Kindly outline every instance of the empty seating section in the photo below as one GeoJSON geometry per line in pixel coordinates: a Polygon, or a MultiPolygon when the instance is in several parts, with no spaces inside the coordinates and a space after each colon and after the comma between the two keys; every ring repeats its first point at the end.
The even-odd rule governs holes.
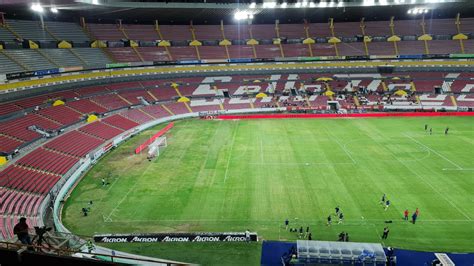
{"type": "Polygon", "coordinates": [[[457,53],[461,53],[461,49],[460,45],[458,41],[448,40],[439,40],[437,41],[433,41],[429,42],[429,45],[430,53],[435,54],[442,54],[457,53]]]}
{"type": "Polygon", "coordinates": [[[30,141],[40,137],[41,136],[37,133],[28,129],[28,127],[34,125],[42,129],[47,130],[56,130],[63,126],[58,123],[54,122],[38,115],[39,114],[28,114],[20,118],[0,123],[0,133],[1,133],[20,139],[24,141],[30,141]]]}
{"type": "Polygon", "coordinates": [[[222,46],[202,46],[198,48],[200,53],[201,59],[227,59],[227,55],[224,47],[222,46]]]}
{"type": "Polygon", "coordinates": [[[103,67],[103,65],[110,63],[112,63],[112,61],[101,49],[93,48],[72,48],[71,50],[78,54],[81,58],[81,59],[85,61],[87,67],[88,66],[98,66],[103,67]]]}
{"type": "Polygon", "coordinates": [[[186,25],[160,25],[160,31],[164,39],[167,40],[188,41],[192,40],[192,35],[190,29],[190,27],[186,25]]]}
{"type": "Polygon", "coordinates": [[[252,46],[248,45],[242,45],[236,46],[238,45],[233,45],[228,47],[229,54],[231,58],[254,58],[254,55],[252,46]]]}
{"type": "MultiPolygon", "coordinates": [[[[25,71],[27,69],[25,69],[21,66],[12,60],[1,52],[0,53],[0,73],[12,73],[25,71]]],[[[0,28],[1,30],[1,26],[0,28]]]]}
{"type": "Polygon", "coordinates": [[[29,192],[44,194],[48,193],[49,191],[60,178],[60,176],[55,174],[47,173],[40,171],[29,169],[16,165],[11,165],[7,167],[7,168],[0,172],[0,186],[3,187],[29,192]]]}
{"type": "Polygon", "coordinates": [[[169,57],[168,53],[164,47],[137,47],[138,52],[139,52],[145,61],[170,61],[170,57],[169,57]]]}
{"type": "Polygon", "coordinates": [[[132,40],[149,41],[154,41],[158,39],[160,39],[158,34],[154,27],[154,25],[140,25],[126,24],[128,25],[123,25],[123,27],[128,37],[132,40]]]}
{"type": "Polygon", "coordinates": [[[279,29],[280,37],[282,38],[293,39],[297,39],[306,38],[306,32],[305,34],[304,24],[281,24],[279,25],[279,29]]]}
{"type": "Polygon", "coordinates": [[[77,23],[63,22],[59,22],[45,21],[45,25],[50,33],[59,40],[63,40],[75,42],[79,43],[88,42],[89,38],[82,29],[77,23]]]}
{"type": "Polygon", "coordinates": [[[285,57],[299,57],[310,56],[310,54],[308,46],[303,44],[284,44],[282,45],[285,55],[285,57]]]}
{"type": "Polygon", "coordinates": [[[128,105],[128,103],[126,102],[116,94],[107,94],[109,95],[104,95],[94,96],[94,97],[90,99],[92,100],[96,103],[100,103],[100,105],[110,110],[113,110],[118,109],[124,107],[128,105]]]}
{"type": "Polygon", "coordinates": [[[124,91],[119,93],[119,95],[128,101],[133,104],[139,104],[143,103],[139,100],[139,96],[148,102],[154,102],[154,99],[150,96],[152,95],[148,94],[146,90],[140,89],[142,90],[138,90],[124,91]]]}
{"type": "Polygon", "coordinates": [[[145,112],[151,115],[156,118],[160,118],[165,117],[170,115],[168,111],[167,111],[160,105],[151,105],[143,108],[141,109],[145,112]]]}
{"type": "Polygon", "coordinates": [[[120,48],[107,48],[107,49],[116,61],[121,62],[137,62],[141,61],[139,57],[135,51],[132,48],[128,47],[122,47],[120,48]]]}
{"type": "Polygon", "coordinates": [[[108,89],[111,91],[127,89],[140,88],[142,88],[142,86],[140,82],[120,82],[118,83],[114,83],[106,85],[107,89],[108,89]]]}
{"type": "Polygon", "coordinates": [[[62,124],[63,125],[67,125],[75,123],[80,121],[82,115],[78,112],[66,106],[62,105],[58,106],[54,106],[49,108],[42,109],[37,113],[55,121],[62,124]]]}
{"type": "Polygon", "coordinates": [[[225,33],[227,39],[232,40],[245,40],[250,39],[250,37],[248,29],[248,25],[243,24],[245,25],[224,25],[224,29],[225,33]]]}
{"type": "Polygon", "coordinates": [[[180,114],[189,113],[189,112],[184,103],[170,103],[165,106],[175,114],[175,115],[180,114]]]}
{"type": "Polygon", "coordinates": [[[176,47],[169,47],[170,52],[174,60],[197,60],[198,58],[196,52],[195,47],[187,46],[178,46],[176,47]]]}
{"type": "Polygon", "coordinates": [[[347,56],[360,55],[364,55],[366,54],[364,45],[362,44],[364,43],[357,42],[353,42],[351,43],[341,43],[338,45],[339,53],[340,55],[347,56]]]}
{"type": "MultiPolygon", "coordinates": [[[[319,37],[326,37],[331,36],[331,32],[328,23],[310,23],[308,27],[308,30],[310,37],[314,38],[319,37]]],[[[337,25],[335,25],[335,30],[337,33],[337,25]]]]}
{"type": "Polygon", "coordinates": [[[15,20],[7,20],[6,22],[13,31],[25,39],[34,40],[42,40],[55,41],[55,39],[45,30],[41,27],[40,21],[15,20]]]}
{"type": "Polygon", "coordinates": [[[12,33],[5,27],[0,27],[0,40],[7,41],[12,41],[16,39],[16,36],[12,33]]]}
{"type": "Polygon", "coordinates": [[[68,106],[84,114],[99,113],[99,114],[104,113],[108,111],[107,109],[94,103],[87,99],[76,100],[78,101],[67,102],[68,106]]]}
{"type": "Polygon", "coordinates": [[[425,50],[424,42],[420,41],[404,41],[398,43],[398,49],[400,54],[424,54],[426,53],[425,50]]]}
{"type": "Polygon", "coordinates": [[[5,104],[0,104],[0,116],[15,112],[23,110],[22,109],[22,108],[18,106],[13,103],[3,103],[5,104]]]}
{"type": "MultiPolygon", "coordinates": [[[[222,32],[220,26],[221,25],[196,25],[194,26],[196,38],[199,40],[221,40],[223,39],[222,32]]],[[[228,38],[228,36],[225,37],[228,38]]]]}
{"type": "Polygon", "coordinates": [[[256,48],[257,57],[260,58],[269,58],[282,57],[280,49],[278,45],[257,45],[256,48]]]}
{"type": "Polygon", "coordinates": [[[334,46],[328,43],[317,43],[311,45],[313,53],[313,55],[318,56],[334,56],[336,55],[335,51],[334,46]]]}
{"type": "Polygon", "coordinates": [[[93,136],[99,137],[100,138],[106,140],[110,139],[122,133],[123,131],[114,127],[108,125],[98,121],[97,121],[80,128],[79,130],[93,136]]]}
{"type": "Polygon", "coordinates": [[[109,92],[109,91],[105,86],[101,86],[100,85],[96,86],[93,86],[81,88],[76,90],[76,94],[77,93],[82,96],[98,94],[109,92]]]}
{"type": "Polygon", "coordinates": [[[92,136],[87,135],[76,130],[70,132],[60,136],[49,142],[45,146],[46,148],[58,151],[75,156],[82,157],[89,153],[94,149],[101,145],[104,141],[92,136]]]}
{"type": "MultiPolygon", "coordinates": [[[[167,85],[163,85],[159,88],[151,89],[147,90],[154,95],[154,96],[160,100],[170,99],[178,96],[177,92],[172,88],[171,89],[170,85],[166,86],[167,85]]],[[[145,86],[146,82],[141,83],[145,86]]]]}
{"type": "Polygon", "coordinates": [[[37,209],[29,210],[33,212],[28,212],[30,205],[33,205],[43,198],[43,196],[35,194],[22,192],[9,189],[1,188],[0,186],[0,199],[3,204],[0,207],[0,214],[5,214],[28,215],[36,215],[37,209]]]}
{"type": "Polygon", "coordinates": [[[53,64],[43,57],[39,52],[34,49],[23,49],[15,50],[7,49],[3,51],[3,52],[14,58],[29,69],[32,70],[37,70],[46,69],[57,68],[57,66],[53,64]]]}
{"type": "Polygon", "coordinates": [[[275,38],[277,38],[275,26],[274,24],[262,24],[260,25],[253,25],[251,26],[252,34],[255,39],[262,39],[271,40],[275,38]]]}
{"type": "Polygon", "coordinates": [[[24,142],[21,141],[12,137],[10,137],[3,135],[0,134],[0,153],[3,152],[8,154],[15,150],[18,147],[24,143],[24,142]]]}
{"type": "Polygon", "coordinates": [[[120,129],[127,130],[135,127],[139,125],[139,124],[124,117],[120,115],[115,115],[102,119],[102,122],[120,129]]]}
{"type": "Polygon", "coordinates": [[[69,156],[65,155],[55,152],[47,150],[43,148],[38,148],[20,159],[16,163],[16,164],[25,166],[39,170],[48,171],[46,172],[62,175],[66,173],[79,159],[69,156]]]}
{"type": "Polygon", "coordinates": [[[59,64],[59,65],[63,67],[74,66],[79,66],[83,65],[79,58],[78,58],[68,49],[42,49],[43,54],[44,53],[55,62],[59,64]]]}
{"type": "Polygon", "coordinates": [[[118,41],[125,38],[125,37],[116,24],[99,24],[89,23],[88,25],[88,29],[91,34],[98,40],[111,41],[118,41]]]}
{"type": "Polygon", "coordinates": [[[144,109],[130,109],[126,111],[121,114],[126,117],[131,120],[132,120],[141,124],[145,123],[154,119],[151,115],[146,113],[142,111],[144,109]]]}

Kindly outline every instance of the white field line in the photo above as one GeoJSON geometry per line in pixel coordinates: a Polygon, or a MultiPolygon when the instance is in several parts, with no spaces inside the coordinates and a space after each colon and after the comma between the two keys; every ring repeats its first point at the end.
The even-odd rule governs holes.
{"type": "MultiPolygon", "coordinates": [[[[409,171],[415,175],[430,187],[434,191],[440,196],[466,218],[471,221],[471,218],[463,211],[458,207],[442,193],[426,179],[422,176],[417,173],[418,172],[413,171],[410,167],[406,165],[404,161],[399,159],[398,156],[397,156],[392,152],[393,157],[407,168],[409,171]]],[[[425,146],[428,150],[429,148],[425,146]]]]}
{"type": "Polygon", "coordinates": [[[326,127],[325,129],[327,133],[331,138],[332,139],[337,143],[342,150],[346,153],[348,157],[352,160],[353,164],[357,164],[357,163],[350,153],[346,150],[345,146],[344,146],[338,141],[336,137],[332,136],[328,129],[326,127]]]}
{"type": "Polygon", "coordinates": [[[297,163],[288,163],[284,162],[276,163],[258,163],[250,162],[247,164],[254,165],[309,165],[307,166],[312,165],[353,165],[356,163],[329,163],[331,162],[325,163],[317,163],[313,162],[301,163],[295,162],[297,163]]]}
{"type": "MultiPolygon", "coordinates": [[[[112,210],[106,218],[103,214],[104,220],[105,222],[110,221],[112,221],[111,217],[115,211],[116,211],[123,201],[124,201],[137,185],[139,183],[139,179],[138,178],[134,184],[122,198],[118,203],[112,210]]],[[[145,170],[140,177],[140,179],[142,178],[144,174],[148,171],[152,164],[148,164],[147,168],[145,170]]]]}
{"type": "Polygon", "coordinates": [[[474,171],[474,168],[465,168],[461,169],[455,168],[444,168],[441,170],[446,171],[474,171]]]}
{"type": "Polygon", "coordinates": [[[458,169],[460,170],[463,169],[462,167],[450,160],[441,154],[431,148],[430,148],[422,143],[413,138],[407,134],[405,133],[402,134],[409,138],[416,143],[421,146],[422,146],[431,151],[437,155],[453,165],[458,169]]]}
{"type": "Polygon", "coordinates": [[[227,178],[229,166],[230,165],[232,153],[235,140],[236,132],[237,132],[238,124],[237,125],[234,130],[232,139],[231,146],[228,159],[226,168],[224,178],[224,183],[225,183],[227,178]]]}

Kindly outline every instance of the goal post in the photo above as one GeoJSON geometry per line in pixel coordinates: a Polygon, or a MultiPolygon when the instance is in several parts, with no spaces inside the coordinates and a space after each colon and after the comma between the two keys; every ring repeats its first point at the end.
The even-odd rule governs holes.
{"type": "Polygon", "coordinates": [[[160,137],[155,140],[148,146],[148,150],[147,159],[150,160],[160,155],[160,149],[167,147],[167,140],[166,136],[162,136],[164,137],[160,137]]]}

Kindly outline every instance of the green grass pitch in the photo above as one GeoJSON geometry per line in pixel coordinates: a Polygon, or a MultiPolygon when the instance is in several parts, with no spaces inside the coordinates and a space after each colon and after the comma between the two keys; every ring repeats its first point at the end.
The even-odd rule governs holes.
{"type": "MultiPolygon", "coordinates": [[[[336,240],[341,231],[347,231],[352,242],[379,242],[383,245],[409,249],[434,251],[473,252],[474,218],[474,117],[439,117],[433,118],[308,119],[217,121],[191,119],[176,122],[176,126],[168,133],[168,146],[156,160],[148,162],[145,154],[133,155],[134,148],[165,125],[146,131],[123,144],[100,161],[80,182],[67,201],[63,213],[63,222],[73,233],[85,236],[101,233],[218,231],[257,231],[260,239],[296,241],[297,235],[284,230],[283,221],[288,217],[291,227],[309,226],[314,240],[336,240]],[[346,218],[341,225],[334,216],[332,227],[326,226],[326,218],[339,205],[346,218]],[[402,220],[403,210],[408,209],[412,213],[416,208],[420,208],[420,216],[415,225],[402,220]],[[83,218],[81,210],[90,200],[94,201],[89,216],[83,218]],[[385,192],[392,205],[385,211],[379,201],[385,192]],[[391,230],[388,239],[382,241],[380,237],[383,229],[387,224],[391,230]],[[433,128],[433,136],[423,130],[425,123],[433,128]],[[100,182],[104,176],[111,184],[103,188],[100,182]],[[450,127],[449,135],[443,134],[446,126],[450,127]]],[[[126,251],[189,262],[207,264],[259,264],[261,244],[229,243],[181,243],[135,244],[110,244],[106,246],[126,251]]]]}

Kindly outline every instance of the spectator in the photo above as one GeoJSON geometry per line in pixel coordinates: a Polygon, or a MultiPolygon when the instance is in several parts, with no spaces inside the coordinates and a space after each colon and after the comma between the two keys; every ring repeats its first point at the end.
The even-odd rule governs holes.
{"type": "Polygon", "coordinates": [[[28,232],[29,231],[29,227],[27,223],[26,224],[26,219],[25,217],[21,217],[19,220],[19,221],[14,227],[14,234],[16,234],[21,243],[24,244],[32,245],[32,242],[28,232]]]}

